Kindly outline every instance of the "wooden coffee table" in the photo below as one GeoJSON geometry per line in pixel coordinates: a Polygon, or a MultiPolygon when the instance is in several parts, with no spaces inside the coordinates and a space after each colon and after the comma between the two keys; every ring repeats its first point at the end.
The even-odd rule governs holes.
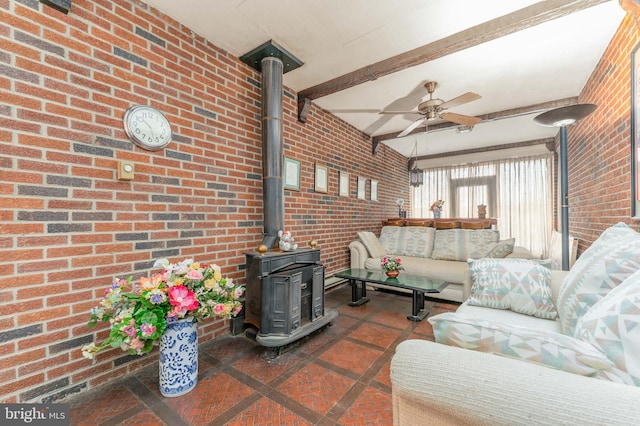
{"type": "Polygon", "coordinates": [[[425,293],[438,293],[446,287],[448,283],[442,280],[435,280],[422,276],[408,273],[401,271],[397,278],[388,278],[384,271],[375,271],[363,269],[349,269],[335,274],[336,277],[349,279],[352,289],[352,301],[348,304],[351,306],[359,306],[370,301],[366,294],[366,283],[379,284],[412,290],[413,298],[412,314],[406,317],[410,320],[415,321],[421,321],[430,313],[424,310],[424,301],[425,293]]]}

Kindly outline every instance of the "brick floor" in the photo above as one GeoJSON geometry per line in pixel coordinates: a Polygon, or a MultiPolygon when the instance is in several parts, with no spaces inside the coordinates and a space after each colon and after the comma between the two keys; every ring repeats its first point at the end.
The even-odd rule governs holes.
{"type": "MultiPolygon", "coordinates": [[[[370,303],[357,307],[348,306],[352,291],[346,286],[330,290],[326,296],[326,308],[338,310],[339,315],[331,325],[299,341],[274,359],[272,351],[255,343],[250,334],[236,336],[226,335],[199,346],[199,380],[195,389],[180,398],[165,398],[158,391],[157,364],[145,368],[131,376],[85,393],[71,400],[71,425],[273,425],[364,425],[392,425],[390,362],[397,344],[407,339],[433,340],[433,332],[427,321],[415,323],[406,319],[411,310],[411,298],[403,295],[374,291],[369,291],[370,303]]],[[[457,309],[453,304],[427,302],[432,315],[457,309]]]]}

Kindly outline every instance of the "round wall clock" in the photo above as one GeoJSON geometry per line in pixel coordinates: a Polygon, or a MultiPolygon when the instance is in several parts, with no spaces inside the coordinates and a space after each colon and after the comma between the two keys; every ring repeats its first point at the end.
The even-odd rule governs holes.
{"type": "Polygon", "coordinates": [[[172,139],[172,133],[170,123],[163,113],[153,107],[141,105],[131,107],[126,111],[123,119],[125,132],[132,142],[144,149],[154,151],[160,150],[166,147],[172,139]]]}

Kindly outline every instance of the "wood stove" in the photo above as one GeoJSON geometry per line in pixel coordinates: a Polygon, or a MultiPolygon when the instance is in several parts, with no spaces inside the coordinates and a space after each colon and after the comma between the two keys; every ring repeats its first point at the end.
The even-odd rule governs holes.
{"type": "Polygon", "coordinates": [[[260,329],[255,340],[260,344],[267,347],[280,347],[295,341],[329,324],[338,315],[335,310],[324,311],[324,267],[320,262],[320,249],[300,249],[289,252],[274,251],[263,254],[256,252],[246,253],[246,267],[245,321],[260,329]]]}

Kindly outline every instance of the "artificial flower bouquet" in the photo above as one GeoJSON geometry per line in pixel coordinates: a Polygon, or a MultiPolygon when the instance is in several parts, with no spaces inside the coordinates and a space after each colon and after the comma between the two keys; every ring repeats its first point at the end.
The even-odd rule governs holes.
{"type": "Polygon", "coordinates": [[[430,210],[434,212],[440,212],[442,209],[444,205],[444,200],[436,200],[438,201],[433,202],[430,207],[430,210]]]}
{"type": "Polygon", "coordinates": [[[402,270],[404,269],[400,262],[402,262],[400,257],[394,257],[384,256],[381,261],[381,266],[383,270],[388,271],[397,271],[402,270]]]}
{"type": "Polygon", "coordinates": [[[213,316],[229,318],[238,314],[242,308],[240,300],[245,288],[235,284],[232,279],[223,277],[219,265],[204,265],[188,259],[176,264],[171,263],[166,259],[160,259],[154,263],[154,268],[163,267],[163,272],[154,274],[151,278],[143,277],[135,282],[131,276],[126,280],[116,278],[110,287],[105,290],[105,294],[99,305],[90,310],[91,318],[87,326],[94,329],[98,322],[109,322],[111,327],[109,336],[99,345],[92,343],[82,348],[83,356],[92,359],[97,352],[108,347],[119,347],[133,355],[141,355],[150,351],[163,334],[167,326],[184,318],[200,320],[213,316]]]}

